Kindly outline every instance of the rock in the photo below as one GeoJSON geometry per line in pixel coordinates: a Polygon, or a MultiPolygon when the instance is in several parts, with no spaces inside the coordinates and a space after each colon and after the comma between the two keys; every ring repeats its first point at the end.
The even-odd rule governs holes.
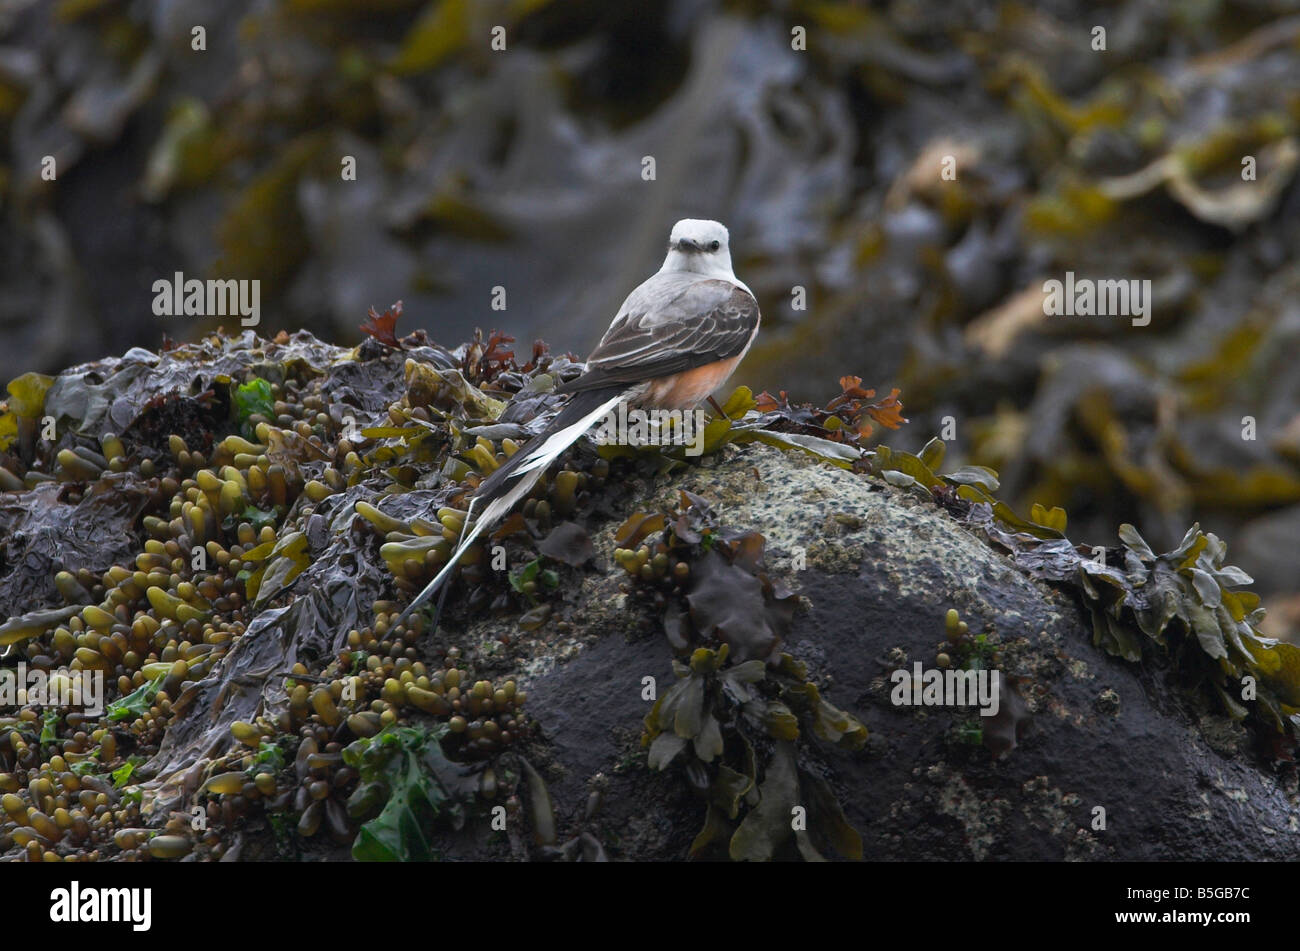
{"type": "MultiPolygon", "coordinates": [[[[32,485],[4,492],[1,600],[10,613],[0,643],[37,669],[107,665],[113,736],[133,735],[133,753],[108,745],[101,784],[132,754],[139,797],[114,816],[127,827],[168,827],[174,812],[205,801],[216,826],[185,858],[239,857],[662,860],[730,858],[1005,859],[1293,859],[1295,729],[1300,701],[1300,647],[1260,637],[1258,601],[1220,539],[1194,525],[1175,550],[1157,555],[1132,525],[1119,526],[1119,547],[1082,550],[1063,537],[1066,513],[1035,506],[1027,521],[995,497],[996,473],[969,465],[939,476],[945,446],[932,439],[917,457],[879,444],[868,454],[822,410],[737,391],[708,429],[706,456],[683,465],[654,450],[580,447],[464,562],[436,632],[423,614],[399,624],[398,612],[436,567],[407,556],[447,558],[454,515],[499,457],[492,439],[523,438],[572,364],[537,353],[526,369],[481,336],[454,352],[417,335],[346,352],[305,335],[214,337],[143,360],[137,355],[66,370],[44,393],[64,435],[18,460],[32,485]],[[915,667],[997,673],[997,711],[894,703],[915,667]],[[199,790],[209,769],[247,770],[252,748],[269,763],[292,755],[293,770],[271,768],[265,801],[199,790]],[[294,424],[251,426],[275,465],[259,463],[231,407],[263,392],[278,395],[267,411],[294,424]],[[187,580],[150,581],[203,530],[222,539],[187,580]],[[92,478],[62,470],[68,454],[91,463],[90,440],[118,464],[92,478]],[[299,825],[287,846],[266,812],[287,806],[299,825]],[[245,518],[267,524],[216,522],[234,487],[245,518]],[[480,441],[427,437],[433,417],[480,441]],[[135,717],[154,687],[166,692],[168,709],[135,717]],[[369,446],[341,438],[352,415],[369,446]],[[144,644],[119,660],[127,630],[144,644]]],[[[36,736],[37,717],[0,717],[0,770],[20,792],[56,767],[19,751],[57,746],[36,736]]],[[[834,419],[902,424],[896,394],[867,404],[850,378],[834,419]]],[[[84,742],[94,721],[50,725],[59,741],[84,742]]],[[[25,850],[11,838],[16,819],[0,823],[0,854],[25,850]]]]}
{"type": "MultiPolygon", "coordinates": [[[[1295,859],[1300,853],[1295,827],[1296,784],[1293,772],[1277,775],[1261,764],[1245,728],[1198,705],[1168,685],[1169,672],[1123,662],[1092,646],[1091,621],[1073,594],[1028,577],[968,527],[924,499],[800,455],[755,445],[725,451],[724,458],[617,501],[621,514],[672,506],[680,488],[708,498],[726,527],[757,529],[767,537],[766,567],[798,594],[801,602],[784,648],[806,662],[832,702],[864,722],[872,737],[860,753],[831,752],[812,742],[800,748],[800,765],[826,778],[861,837],[868,860],[1194,860],[1295,859]],[[895,707],[890,700],[890,673],[918,661],[933,668],[948,607],[1001,647],[1001,668],[1023,699],[1023,716],[1012,728],[1014,747],[1000,757],[964,739],[957,727],[971,716],[947,708],[895,707]],[[802,548],[807,568],[793,567],[802,548]]],[[[564,636],[551,636],[522,679],[545,740],[545,760],[535,762],[549,785],[563,840],[584,828],[594,833],[613,859],[684,859],[706,813],[683,779],[680,760],[663,773],[649,771],[639,739],[650,703],[641,699],[644,677],[654,677],[661,690],[672,682],[669,647],[655,623],[645,632],[646,610],[623,593],[628,577],[612,562],[614,519],[593,534],[600,569],[588,570],[559,616],[570,626],[564,636]],[[591,788],[603,789],[604,805],[594,821],[580,819],[591,788]]],[[[501,619],[474,624],[458,642],[490,644],[514,623],[501,619]]]]}

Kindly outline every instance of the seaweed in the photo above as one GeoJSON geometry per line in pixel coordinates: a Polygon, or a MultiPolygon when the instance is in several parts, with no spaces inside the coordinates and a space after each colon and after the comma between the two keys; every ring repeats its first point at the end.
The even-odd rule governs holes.
{"type": "Polygon", "coordinates": [[[441,725],[430,728],[389,727],[375,736],[356,740],[343,750],[343,761],[360,773],[361,782],[349,803],[350,809],[362,807],[378,796],[386,801],[378,815],[361,825],[351,854],[357,861],[429,861],[438,858],[430,833],[435,822],[444,822],[457,829],[465,823],[465,807],[478,789],[478,781],[446,758],[440,744],[448,729],[441,725]]]}
{"type": "Polygon", "coordinates": [[[1193,524],[1175,549],[1157,555],[1132,524],[1119,526],[1120,550],[1097,550],[1073,544],[1064,535],[1068,517],[1063,509],[1035,504],[1028,519],[1020,516],[992,494],[998,488],[997,474],[984,467],[965,467],[941,476],[934,471],[943,459],[943,442],[934,438],[920,456],[879,447],[873,452],[869,469],[896,486],[920,489],[1010,553],[1012,561],[1035,577],[1068,585],[1079,595],[1092,618],[1095,644],[1113,655],[1138,663],[1155,650],[1173,657],[1191,689],[1202,691],[1236,720],[1248,717],[1294,738],[1300,705],[1300,647],[1261,635],[1258,626],[1265,614],[1258,595],[1241,588],[1253,582],[1247,573],[1226,563],[1227,546],[1221,539],[1193,524]]]}
{"type": "MultiPolygon", "coordinates": [[[[553,384],[579,371],[538,344],[525,361],[494,331],[447,350],[414,333],[391,347],[331,348],[306,335],[213,337],[171,351],[66,371],[43,397],[60,410],[61,443],[38,449],[33,484],[4,493],[12,523],[66,509],[93,527],[95,545],[68,547],[76,532],[62,533],[61,562],[44,573],[66,607],[33,609],[0,625],[0,641],[30,661],[107,670],[109,710],[98,728],[32,719],[0,732],[7,763],[40,734],[65,746],[65,762],[108,773],[151,755],[127,773],[143,806],[120,821],[160,816],[186,792],[195,762],[226,768],[205,791],[210,819],[229,827],[253,809],[272,817],[299,816],[295,849],[325,829],[337,844],[356,844],[364,857],[435,857],[433,833],[410,836],[413,824],[463,821],[473,796],[517,811],[516,779],[526,780],[536,835],[544,856],[601,858],[605,848],[586,824],[561,838],[541,780],[501,757],[532,732],[513,682],[470,681],[446,635],[424,639],[424,617],[399,625],[400,603],[441,567],[464,528],[467,499],[559,402],[553,384]],[[105,526],[122,522],[127,548],[106,550],[105,526]],[[368,739],[350,754],[369,777],[330,746],[368,739]],[[95,504],[126,499],[128,511],[110,518],[95,504]],[[354,823],[384,820],[358,839],[354,823]]],[[[701,858],[861,857],[861,844],[826,778],[828,757],[861,754],[868,731],[785,646],[799,601],[768,569],[762,531],[727,525],[704,496],[681,492],[670,509],[632,512],[614,531],[615,556],[647,624],[664,632],[676,675],[644,720],[642,741],[649,767],[679,777],[699,794],[703,816],[691,854],[701,858]]],[[[1258,635],[1262,610],[1218,538],[1194,528],[1181,545],[1161,556],[1127,524],[1118,547],[1101,553],[1072,544],[1064,507],[1035,504],[1024,518],[997,497],[1001,480],[992,468],[967,465],[943,472],[946,443],[934,438],[915,454],[874,441],[904,422],[898,390],[880,400],[855,377],[843,377],[838,396],[820,408],[738,387],[706,427],[706,457],[757,442],[803,453],[941,508],[997,545],[1027,573],[1078,592],[1101,647],[1129,661],[1150,663],[1163,651],[1192,699],[1209,699],[1291,741],[1300,697],[1300,650],[1258,635]]],[[[674,449],[578,446],[488,540],[464,554],[449,622],[513,613],[524,632],[567,633],[565,589],[593,561],[595,526],[614,515],[619,486],[668,469],[701,464],[674,449]],[[497,543],[507,546],[514,572],[488,570],[497,543]]],[[[944,652],[965,669],[998,664],[998,644],[953,619],[944,652]]],[[[999,716],[979,726],[979,740],[999,754],[1015,745],[1026,713],[1018,698],[1005,693],[999,716]]],[[[116,848],[127,854],[143,846],[127,828],[116,848]]],[[[483,659],[516,637],[497,631],[483,659]]],[[[216,858],[225,846],[205,840],[202,853],[216,858]]]]}
{"type": "Polygon", "coordinates": [[[373,307],[369,307],[368,314],[369,319],[360,325],[359,329],[385,346],[395,349],[401,349],[402,345],[396,336],[396,325],[401,316],[403,307],[402,301],[398,300],[382,314],[377,313],[373,307]]]}
{"type": "Polygon", "coordinates": [[[649,769],[663,771],[677,762],[706,803],[705,822],[690,851],[700,857],[713,842],[726,840],[728,853],[733,860],[767,860],[791,846],[806,859],[817,860],[827,848],[847,858],[861,858],[861,839],[845,819],[833,793],[808,765],[798,763],[801,738],[811,735],[830,749],[860,750],[868,737],[864,725],[828,701],[802,664],[777,648],[792,619],[795,598],[770,579],[763,565],[764,538],[757,533],[723,529],[702,497],[681,491],[677,510],[652,519],[638,512],[615,532],[624,542],[645,542],[635,551],[620,547],[615,559],[644,586],[643,592],[659,609],[670,648],[688,659],[672,661],[677,681],[659,697],[645,719],[643,739],[649,769]],[[806,823],[792,820],[792,809],[806,813],[806,823]],[[659,541],[647,536],[645,528],[658,526],[659,541]]]}
{"type": "Polygon", "coordinates": [[[143,715],[148,709],[154,698],[160,690],[166,678],[166,674],[160,674],[151,681],[143,685],[127,695],[109,704],[106,711],[106,716],[109,720],[118,721],[126,720],[143,715]]]}

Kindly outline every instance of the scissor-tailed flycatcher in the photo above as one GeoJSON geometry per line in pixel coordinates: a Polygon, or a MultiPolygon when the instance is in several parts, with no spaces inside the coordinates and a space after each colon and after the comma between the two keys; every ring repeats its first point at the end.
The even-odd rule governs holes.
{"type": "Polygon", "coordinates": [[[547,466],[620,402],[661,409],[687,409],[714,393],[729,377],[750,346],[760,326],[760,311],[751,290],[733,275],[726,228],[714,220],[683,219],[673,227],[664,264],[659,271],[632,291],[591,355],[582,375],[557,387],[557,392],[573,395],[548,426],[480,484],[469,506],[486,505],[477,519],[463,535],[448,562],[399,617],[399,623],[440,588],[470,545],[528,494],[547,466]]]}

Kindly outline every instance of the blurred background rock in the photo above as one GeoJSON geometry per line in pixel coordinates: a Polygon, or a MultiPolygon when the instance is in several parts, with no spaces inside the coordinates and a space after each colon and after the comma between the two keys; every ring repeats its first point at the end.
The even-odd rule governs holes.
{"type": "Polygon", "coordinates": [[[821,403],[848,373],[883,391],[899,385],[911,423],[889,441],[914,451],[952,419],[949,460],[994,466],[1013,505],[1063,505],[1075,541],[1111,545],[1120,521],[1135,521],[1150,541],[1172,547],[1193,520],[1226,538],[1270,606],[1273,633],[1300,628],[1300,193],[1295,184],[1300,116],[1300,16],[1280,0],[1020,3],[906,0],[890,3],[518,0],[0,0],[0,377],[59,368],[138,345],[153,349],[239,321],[153,317],[153,282],[173,275],[261,280],[262,334],[303,326],[334,342],[356,341],[367,307],[405,300],[403,326],[454,344],[481,326],[585,354],[627,292],[657,266],[669,225],[679,216],[717,217],[731,227],[737,271],[761,300],[766,329],[736,380],[821,403]],[[1070,270],[1083,277],[1153,281],[1153,320],[1043,316],[1041,284],[1070,270]],[[507,311],[490,309],[493,286],[507,288],[507,311]],[[357,180],[342,180],[341,157],[356,157],[357,180]],[[40,178],[45,155],[57,158],[57,181],[40,178]],[[506,52],[488,46],[496,25],[506,27],[506,52]],[[794,28],[806,30],[807,51],[791,49],[794,28]],[[643,157],[655,157],[655,181],[642,180],[643,157]],[[955,160],[956,181],[939,177],[945,156],[955,160]],[[1106,50],[1093,50],[1094,26],[1106,28],[1106,50]],[[1256,161],[1255,180],[1241,180],[1244,156],[1256,161]],[[795,285],[806,289],[807,310],[793,309],[795,285]],[[206,50],[192,49],[193,27],[204,27],[206,50]]]}

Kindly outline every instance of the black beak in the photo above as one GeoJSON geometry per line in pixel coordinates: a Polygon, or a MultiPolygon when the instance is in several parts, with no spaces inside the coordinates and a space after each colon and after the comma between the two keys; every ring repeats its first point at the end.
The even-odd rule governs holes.
{"type": "Polygon", "coordinates": [[[684,253],[700,253],[704,249],[697,243],[690,239],[682,238],[677,242],[676,247],[677,250],[684,253]]]}

